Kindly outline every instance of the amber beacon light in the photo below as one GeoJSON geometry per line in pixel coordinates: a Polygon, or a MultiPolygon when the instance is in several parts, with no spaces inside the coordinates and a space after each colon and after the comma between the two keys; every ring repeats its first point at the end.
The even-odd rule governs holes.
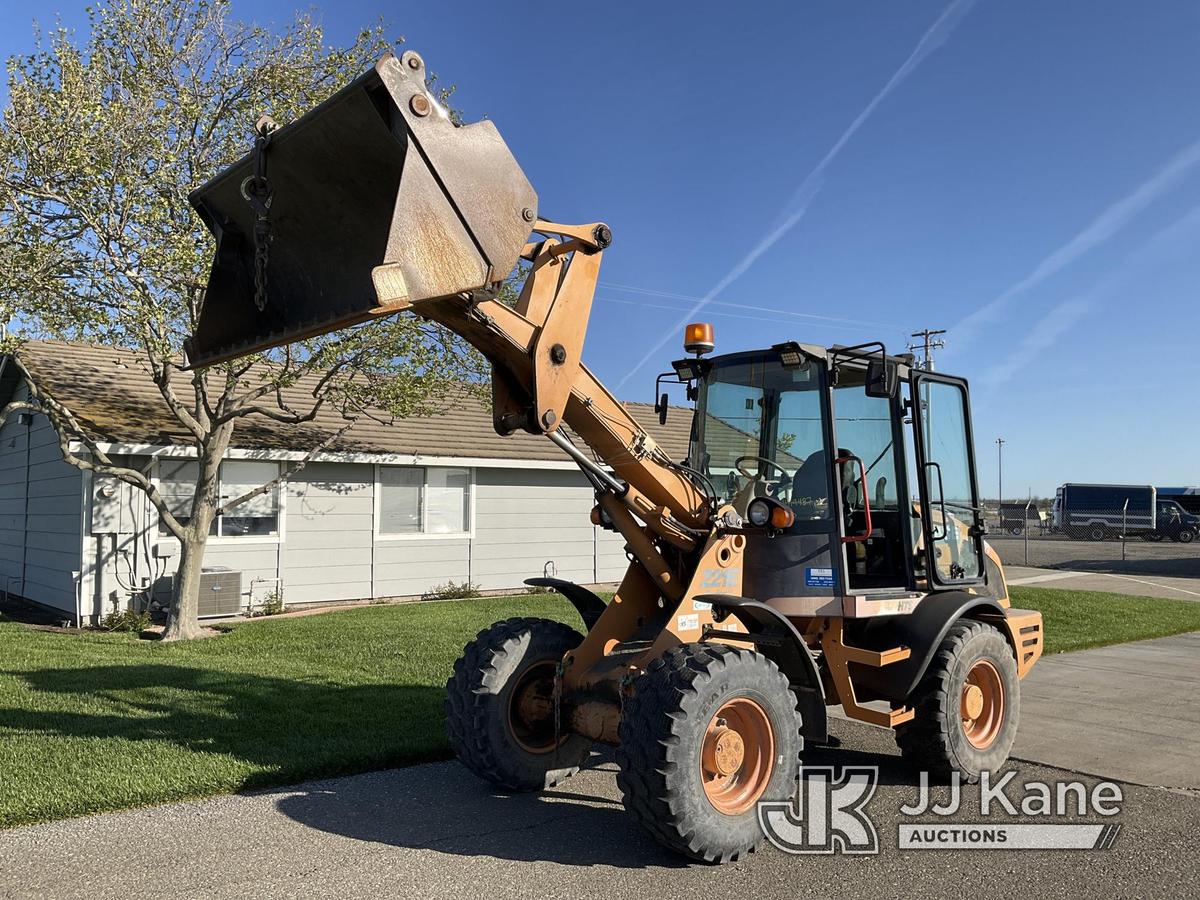
{"type": "Polygon", "coordinates": [[[713,351],[715,345],[713,327],[711,323],[692,323],[685,326],[684,345],[685,352],[693,353],[699,356],[713,351]]]}

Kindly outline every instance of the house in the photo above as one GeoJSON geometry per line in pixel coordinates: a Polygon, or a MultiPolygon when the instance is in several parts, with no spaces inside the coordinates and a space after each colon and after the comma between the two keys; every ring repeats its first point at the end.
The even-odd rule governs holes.
{"type": "MultiPolygon", "coordinates": [[[[627,564],[621,538],[590,524],[593,490],[576,467],[546,438],[522,433],[502,438],[492,428],[490,409],[466,394],[435,415],[401,420],[390,426],[362,422],[275,490],[246,503],[219,520],[208,543],[204,566],[229,570],[221,585],[235,584],[242,609],[279,591],[288,605],[420,595],[447,581],[470,582],[484,590],[519,589],[525,578],[549,574],[587,584],[619,580],[627,564]]],[[[63,619],[89,623],[138,594],[164,600],[178,562],[178,542],[160,525],[158,513],[141,492],[112,478],[81,471],[63,460],[57,433],[42,414],[13,414],[0,431],[0,589],[61,613],[63,619]]],[[[58,342],[32,342],[20,351],[20,360],[35,380],[71,409],[106,454],[151,476],[169,504],[185,511],[191,498],[195,461],[187,436],[134,356],[122,350],[58,342]]],[[[342,421],[333,412],[309,426],[284,426],[258,417],[239,427],[221,471],[221,495],[232,498],[289,470],[342,421]]],[[[628,404],[629,410],[674,459],[686,456],[691,416],[682,410],[661,427],[650,404],[628,404]]],[[[6,358],[0,371],[0,405],[28,396],[22,372],[6,358]]]]}

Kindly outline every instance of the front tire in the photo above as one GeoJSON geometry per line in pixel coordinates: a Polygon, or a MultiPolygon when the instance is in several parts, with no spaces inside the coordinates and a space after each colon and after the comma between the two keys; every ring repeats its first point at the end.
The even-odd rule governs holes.
{"type": "Polygon", "coordinates": [[[556,734],[553,693],[556,670],[564,654],[580,644],[583,636],[563,623],[533,618],[516,618],[499,622],[480,632],[456,662],[449,682],[444,707],[448,740],[458,759],[479,778],[513,791],[529,791],[551,787],[577,772],[590,753],[591,741],[577,734],[556,734]]]}
{"type": "Polygon", "coordinates": [[[626,809],[650,835],[667,848],[697,860],[719,863],[737,859],[757,848],[765,838],[757,817],[758,800],[790,800],[796,788],[802,739],[799,733],[801,721],[788,680],[770,660],[755,651],[716,644],[690,644],[674,648],[652,663],[634,684],[634,696],[626,702],[619,729],[618,782],[626,809]]]}
{"type": "Polygon", "coordinates": [[[1180,530],[1178,537],[1178,541],[1185,544],[1190,543],[1196,538],[1196,533],[1193,529],[1185,528],[1180,530]]]}
{"type": "Polygon", "coordinates": [[[962,620],[952,625],[910,701],[916,717],[896,728],[896,739],[903,757],[916,768],[946,779],[956,770],[966,782],[977,782],[983,771],[997,772],[1007,759],[1017,732],[1020,698],[1016,663],[1009,643],[997,629],[978,621],[962,620]]]}

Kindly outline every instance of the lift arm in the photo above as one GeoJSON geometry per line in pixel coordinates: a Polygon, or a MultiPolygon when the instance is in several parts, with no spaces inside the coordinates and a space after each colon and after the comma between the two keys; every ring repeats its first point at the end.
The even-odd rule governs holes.
{"type": "Polygon", "coordinates": [[[370,71],[295,122],[281,128],[262,121],[253,152],[194,192],[189,198],[218,242],[197,331],[187,347],[190,364],[203,366],[405,310],[440,324],[475,346],[493,365],[494,426],[501,435],[521,430],[548,435],[576,458],[601,492],[613,495],[660,537],[683,550],[695,549],[711,534],[713,513],[708,499],[582,363],[584,339],[602,257],[613,237],[605,224],[563,225],[536,216],[537,196],[491,121],[458,126],[428,90],[422,57],[410,51],[398,58],[388,53],[370,71]],[[497,288],[522,258],[530,267],[515,307],[496,300],[497,288]],[[616,476],[589,461],[562,432],[565,423],[616,476]]]}
{"type": "Polygon", "coordinates": [[[710,507],[706,498],[580,359],[601,259],[610,238],[607,225],[565,226],[538,220],[534,227],[545,239],[525,246],[522,256],[533,264],[515,308],[481,294],[466,294],[402,306],[461,335],[489,359],[493,368],[493,419],[498,434],[520,430],[557,436],[559,443],[566,440],[559,429],[565,423],[624,483],[622,502],[661,535],[682,548],[691,549],[710,529],[710,507]]]}

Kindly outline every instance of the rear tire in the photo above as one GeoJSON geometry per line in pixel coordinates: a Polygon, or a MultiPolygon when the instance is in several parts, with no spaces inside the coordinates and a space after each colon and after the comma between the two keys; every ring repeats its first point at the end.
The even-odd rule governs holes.
{"type": "Polygon", "coordinates": [[[555,672],[565,653],[579,645],[583,636],[563,623],[533,618],[516,618],[499,622],[480,632],[456,662],[449,682],[444,707],[448,739],[458,759],[478,777],[513,791],[528,791],[551,787],[577,772],[590,753],[591,741],[577,734],[561,733],[556,748],[552,697],[555,672]]]}
{"type": "Polygon", "coordinates": [[[1020,700],[1016,663],[1009,643],[997,629],[978,621],[960,620],[950,628],[920,684],[908,700],[917,715],[896,729],[896,739],[903,757],[918,770],[923,769],[944,779],[956,770],[966,782],[977,782],[983,771],[997,772],[1007,759],[1017,732],[1020,700]]]}
{"type": "Polygon", "coordinates": [[[619,729],[618,782],[626,809],[650,835],[667,848],[697,860],[716,864],[738,859],[760,846],[765,837],[758,822],[758,800],[790,800],[796,788],[802,739],[799,733],[801,721],[787,677],[769,660],[755,651],[715,643],[683,645],[655,660],[635,682],[633,697],[626,702],[619,729]]]}
{"type": "Polygon", "coordinates": [[[1145,541],[1152,542],[1160,542],[1164,539],[1164,535],[1160,532],[1154,531],[1149,532],[1145,532],[1142,536],[1145,541]]]}
{"type": "Polygon", "coordinates": [[[1087,533],[1088,539],[1092,541],[1102,541],[1108,538],[1108,530],[1102,526],[1095,525],[1088,528],[1087,533]]]}

